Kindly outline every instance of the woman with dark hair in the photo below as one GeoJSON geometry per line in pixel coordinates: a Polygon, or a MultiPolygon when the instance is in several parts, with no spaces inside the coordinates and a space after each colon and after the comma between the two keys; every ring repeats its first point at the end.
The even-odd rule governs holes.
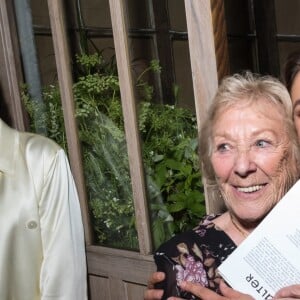
{"type": "Polygon", "coordinates": [[[284,80],[287,88],[290,94],[293,105],[293,118],[296,129],[298,133],[299,139],[300,137],[300,71],[300,50],[291,53],[287,58],[285,66],[284,75],[284,80]]]}

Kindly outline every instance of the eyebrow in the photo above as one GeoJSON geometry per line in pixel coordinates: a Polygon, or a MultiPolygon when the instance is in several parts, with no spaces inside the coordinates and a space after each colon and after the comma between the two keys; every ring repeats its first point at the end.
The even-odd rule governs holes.
{"type": "MultiPolygon", "coordinates": [[[[258,129],[251,133],[251,134],[250,138],[255,138],[259,135],[266,133],[269,133],[273,135],[276,135],[275,131],[271,128],[260,128],[262,129],[258,129]]],[[[224,139],[224,138],[228,140],[235,140],[235,138],[230,135],[230,134],[222,132],[223,133],[218,133],[214,135],[213,139],[216,138],[220,138],[224,139]]],[[[299,105],[300,103],[300,98],[299,100],[299,105]]]]}

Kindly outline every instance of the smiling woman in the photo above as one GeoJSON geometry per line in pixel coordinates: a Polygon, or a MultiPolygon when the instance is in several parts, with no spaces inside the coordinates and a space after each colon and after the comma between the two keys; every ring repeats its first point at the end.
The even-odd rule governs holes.
{"type": "Polygon", "coordinates": [[[226,219],[225,226],[239,224],[233,228],[228,228],[233,231],[232,239],[238,245],[244,238],[236,228],[237,226],[244,231],[248,232],[255,228],[286,191],[283,187],[290,186],[293,182],[281,185],[289,179],[289,170],[295,169],[292,164],[292,155],[289,150],[290,143],[287,132],[281,107],[274,106],[263,96],[258,96],[256,99],[235,104],[224,110],[219,111],[214,122],[211,161],[219,188],[229,212],[230,220],[226,219]],[[289,159],[284,160],[284,155],[288,155],[289,159]]]}
{"type": "MultiPolygon", "coordinates": [[[[201,130],[200,141],[200,152],[205,180],[215,191],[215,195],[222,198],[227,209],[223,214],[206,216],[195,229],[176,236],[159,247],[154,256],[158,266],[158,271],[165,272],[165,279],[160,286],[165,291],[153,289],[158,273],[154,274],[150,281],[149,288],[145,293],[145,299],[165,299],[169,296],[187,297],[187,291],[194,294],[188,294],[189,299],[240,299],[252,299],[251,296],[244,295],[221,284],[222,279],[216,269],[261,221],[296,181],[299,176],[300,161],[298,140],[292,120],[292,104],[287,89],[277,79],[268,76],[262,77],[248,72],[243,75],[237,74],[224,79],[217,92],[201,130]],[[175,266],[168,268],[162,262],[162,256],[175,266]]],[[[292,286],[286,290],[291,294],[292,286]]]]}

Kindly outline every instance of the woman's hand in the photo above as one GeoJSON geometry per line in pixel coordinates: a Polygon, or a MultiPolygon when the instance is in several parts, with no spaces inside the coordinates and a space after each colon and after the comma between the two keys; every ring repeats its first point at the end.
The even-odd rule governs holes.
{"type": "MultiPolygon", "coordinates": [[[[222,294],[223,295],[220,295],[209,289],[198,284],[188,282],[184,282],[179,286],[184,290],[190,292],[196,296],[203,300],[254,300],[254,298],[249,295],[244,294],[232,289],[232,288],[228,287],[223,281],[221,281],[220,286],[220,290],[222,294]]],[[[171,297],[167,300],[177,300],[180,298],[173,297],[171,297]]]]}
{"type": "Polygon", "coordinates": [[[154,289],[154,285],[164,280],[165,276],[166,275],[162,272],[155,272],[149,277],[147,288],[144,293],[144,300],[159,300],[162,298],[163,294],[163,290],[159,289],[154,289]]]}
{"type": "MultiPolygon", "coordinates": [[[[209,289],[198,284],[188,282],[184,282],[179,286],[184,290],[190,292],[196,296],[203,300],[254,300],[251,296],[241,293],[229,287],[221,280],[220,287],[221,295],[218,294],[209,289]]],[[[163,294],[163,290],[157,289],[153,289],[155,284],[164,280],[165,276],[164,272],[156,272],[151,275],[148,282],[147,289],[144,293],[144,300],[160,300],[163,294]]],[[[177,297],[171,297],[167,300],[177,300],[182,299],[177,297]]]]}
{"type": "Polygon", "coordinates": [[[289,300],[296,299],[300,299],[300,284],[295,284],[297,285],[293,285],[286,287],[285,287],[281,289],[275,294],[273,299],[289,300]]]}

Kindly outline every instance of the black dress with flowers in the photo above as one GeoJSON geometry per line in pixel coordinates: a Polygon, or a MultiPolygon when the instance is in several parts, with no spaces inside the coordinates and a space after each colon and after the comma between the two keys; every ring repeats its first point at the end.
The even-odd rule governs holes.
{"type": "Polygon", "coordinates": [[[211,221],[219,215],[210,215],[204,217],[196,228],[175,236],[159,247],[154,256],[158,271],[162,271],[166,273],[166,279],[156,287],[165,289],[163,300],[170,296],[176,296],[188,299],[197,299],[196,297],[181,291],[177,284],[182,281],[188,281],[198,283],[219,293],[219,288],[220,276],[217,271],[218,266],[229,256],[236,247],[234,243],[226,233],[220,229],[211,221]]]}

